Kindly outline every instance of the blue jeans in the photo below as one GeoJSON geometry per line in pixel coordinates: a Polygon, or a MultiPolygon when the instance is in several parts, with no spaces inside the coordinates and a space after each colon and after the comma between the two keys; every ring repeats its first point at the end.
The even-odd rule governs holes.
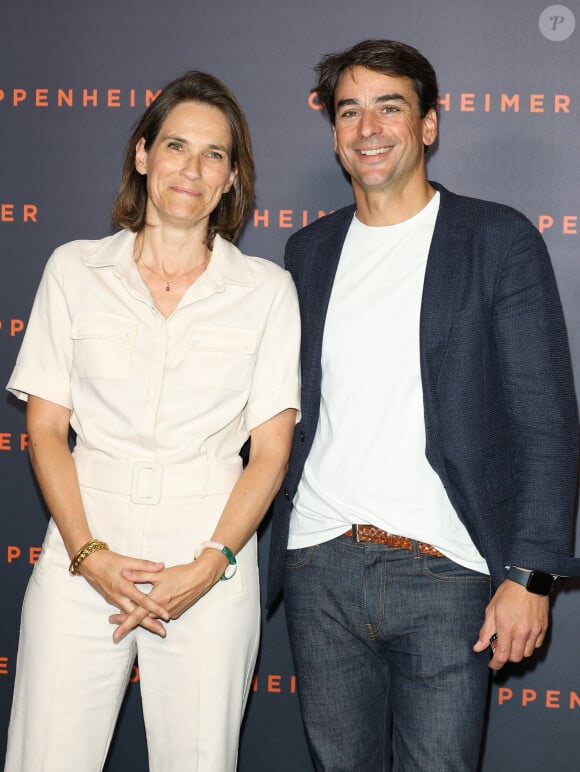
{"type": "Polygon", "coordinates": [[[477,769],[488,687],[488,653],[475,654],[473,650],[490,596],[490,578],[444,558],[411,551],[372,544],[356,543],[346,536],[308,548],[288,551],[285,572],[285,605],[303,720],[316,769],[326,772],[378,772],[389,769],[391,746],[391,715],[393,767],[398,772],[466,772],[477,769]]]}

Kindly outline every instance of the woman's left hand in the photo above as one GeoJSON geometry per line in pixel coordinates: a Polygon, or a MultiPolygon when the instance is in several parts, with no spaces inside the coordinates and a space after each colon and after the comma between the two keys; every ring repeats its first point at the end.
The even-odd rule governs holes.
{"type": "MultiPolygon", "coordinates": [[[[224,555],[215,550],[206,550],[192,563],[168,567],[157,573],[134,570],[125,570],[121,572],[123,577],[134,584],[146,583],[153,585],[149,595],[169,612],[170,619],[176,620],[210,590],[220,578],[228,563],[224,555]]],[[[113,642],[118,643],[132,630],[141,625],[149,615],[148,611],[139,605],[131,613],[120,612],[109,617],[110,624],[118,625],[113,635],[113,642]]]]}

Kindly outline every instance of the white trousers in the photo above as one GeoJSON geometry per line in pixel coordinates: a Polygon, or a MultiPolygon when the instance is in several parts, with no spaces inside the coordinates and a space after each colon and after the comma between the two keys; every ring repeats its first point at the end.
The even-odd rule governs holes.
{"type": "MultiPolygon", "coordinates": [[[[118,644],[112,644],[113,627],[107,619],[115,610],[81,577],[68,574],[69,559],[57,528],[51,520],[41,556],[32,573],[24,604],[5,772],[96,772],[102,769],[136,654],[138,658],[144,716],[151,772],[233,772],[236,766],[239,732],[258,650],[260,617],[256,543],[255,536],[237,556],[238,570],[232,579],[219,582],[178,620],[169,622],[165,640],[139,627],[118,644]]],[[[155,506],[132,502],[131,497],[82,487],[83,497],[93,536],[108,542],[110,548],[123,554],[163,561],[168,565],[190,562],[196,545],[209,538],[227,500],[227,495],[162,498],[155,506]]]]}

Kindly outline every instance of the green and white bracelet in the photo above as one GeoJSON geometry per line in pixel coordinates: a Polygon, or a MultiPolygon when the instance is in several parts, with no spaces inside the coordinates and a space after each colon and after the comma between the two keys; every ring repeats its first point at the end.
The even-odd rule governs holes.
{"type": "Polygon", "coordinates": [[[196,556],[202,552],[205,548],[214,549],[223,553],[227,558],[229,563],[221,577],[221,580],[227,580],[233,577],[237,569],[237,563],[236,558],[232,551],[226,545],[213,541],[206,541],[201,544],[196,556]]]}

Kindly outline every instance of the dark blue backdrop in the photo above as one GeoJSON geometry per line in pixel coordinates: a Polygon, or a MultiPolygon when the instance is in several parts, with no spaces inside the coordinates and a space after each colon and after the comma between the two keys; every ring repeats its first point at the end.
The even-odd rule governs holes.
{"type": "MultiPolygon", "coordinates": [[[[437,4],[424,0],[361,0],[357,3],[327,0],[274,3],[270,0],[195,2],[191,0],[141,0],[140,4],[30,0],[5,4],[0,22],[0,272],[0,381],[7,382],[44,262],[55,245],[76,238],[97,238],[110,232],[109,206],[118,184],[121,155],[131,125],[144,108],[147,94],[190,67],[208,70],[228,82],[245,107],[252,130],[257,164],[257,210],[240,239],[243,250],[280,262],[286,237],[305,223],[350,201],[352,193],[333,156],[329,125],[309,101],[313,66],[323,53],[338,50],[367,37],[392,37],[415,45],[433,62],[439,74],[442,102],[439,144],[429,163],[430,176],[458,192],[504,201],[522,210],[542,228],[552,255],[566,313],[576,371],[580,366],[578,179],[580,175],[579,88],[580,48],[573,15],[580,19],[578,2],[555,6],[535,0],[446,0],[437,4]]],[[[511,770],[577,772],[580,758],[580,661],[577,653],[580,628],[580,593],[571,581],[555,599],[551,642],[528,668],[509,668],[493,682],[483,771],[511,770]]],[[[14,673],[20,606],[25,587],[47,521],[22,445],[24,409],[7,396],[0,398],[0,579],[3,623],[0,635],[0,758],[3,752],[14,673]]],[[[264,623],[262,648],[241,746],[241,772],[308,772],[311,768],[302,733],[283,616],[280,609],[264,623]]],[[[136,683],[131,685],[108,768],[112,772],[148,768],[136,683]]],[[[261,538],[262,574],[266,565],[268,529],[261,538]]]]}

